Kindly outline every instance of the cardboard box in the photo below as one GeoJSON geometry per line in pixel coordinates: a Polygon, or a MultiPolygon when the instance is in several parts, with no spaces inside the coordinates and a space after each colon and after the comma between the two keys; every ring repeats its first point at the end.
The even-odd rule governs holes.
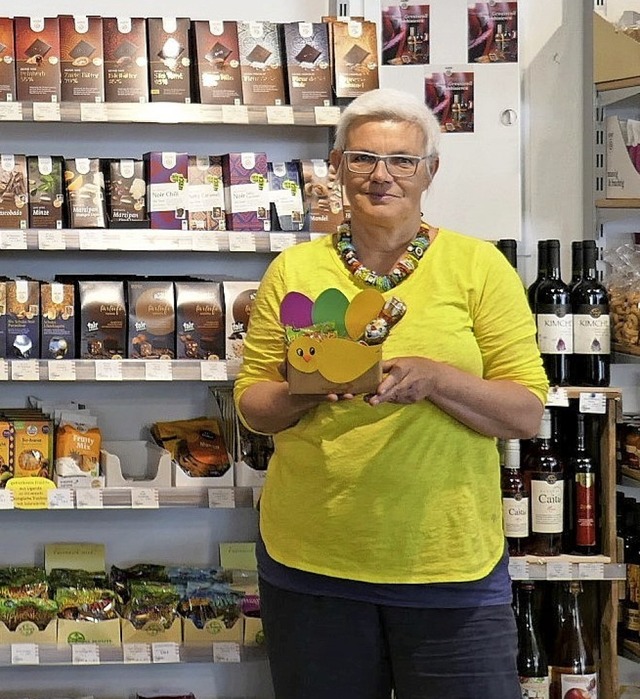
{"type": "Polygon", "coordinates": [[[329,23],[332,45],[332,52],[334,64],[334,89],[336,98],[352,98],[379,87],[378,74],[378,64],[376,26],[374,22],[352,20],[348,21],[333,21],[329,23]]]}
{"type": "Polygon", "coordinates": [[[105,182],[99,158],[76,158],[65,160],[65,170],[64,174],[69,223],[71,227],[84,229],[93,228],[101,229],[106,227],[105,182]]]}
{"type": "Polygon", "coordinates": [[[249,105],[280,105],[286,103],[284,71],[281,41],[277,24],[272,22],[238,22],[238,37],[243,103],[249,105]]]}
{"type": "Polygon", "coordinates": [[[239,487],[246,487],[259,488],[263,487],[266,479],[267,470],[257,470],[251,467],[245,461],[236,461],[234,465],[235,485],[239,487]]]}
{"type": "Polygon", "coordinates": [[[12,18],[0,17],[0,102],[10,102],[16,100],[16,78],[15,55],[14,28],[14,22],[12,18]]]}
{"type": "Polygon", "coordinates": [[[75,322],[75,290],[73,284],[64,284],[56,282],[42,282],[40,287],[41,329],[41,359],[76,359],[75,322]]]}
{"type": "Polygon", "coordinates": [[[142,629],[136,629],[128,619],[120,619],[122,644],[131,643],[154,643],[161,642],[182,643],[182,624],[180,618],[176,618],[169,628],[165,628],[160,622],[150,621],[146,623],[142,629]]]}
{"type": "MultiPolygon", "coordinates": [[[[321,375],[319,371],[311,373],[303,372],[295,368],[287,360],[286,373],[290,395],[321,395],[330,393],[345,394],[343,393],[361,394],[375,392],[382,379],[382,349],[381,345],[365,347],[358,345],[369,352],[369,354],[376,355],[376,364],[361,374],[348,381],[341,383],[332,382],[321,375]]],[[[324,339],[321,343],[331,342],[331,339],[324,339]]],[[[337,355],[335,361],[345,360],[337,355]]],[[[321,346],[319,351],[323,351],[321,346]]]]}
{"type": "Polygon", "coordinates": [[[38,476],[44,478],[51,478],[53,469],[53,422],[42,415],[18,414],[14,415],[8,414],[11,436],[14,448],[13,465],[13,474],[14,478],[38,476]]]}
{"type": "Polygon", "coordinates": [[[36,229],[62,229],[65,224],[65,203],[63,174],[64,168],[64,162],[62,157],[50,156],[27,156],[27,166],[29,197],[29,227],[36,229]]]}
{"type": "Polygon", "coordinates": [[[243,619],[241,616],[231,627],[227,627],[222,619],[216,618],[207,621],[202,629],[197,628],[190,619],[182,618],[182,626],[183,644],[190,646],[207,646],[217,642],[234,642],[243,643],[244,627],[243,619]]]}
{"type": "Polygon", "coordinates": [[[54,645],[57,640],[57,631],[58,619],[52,619],[44,630],[40,630],[36,624],[31,621],[25,621],[19,624],[14,631],[10,631],[4,623],[0,622],[0,645],[23,644],[54,645]]]}
{"type": "Polygon", "coordinates": [[[149,87],[146,22],[144,18],[103,18],[105,89],[106,102],[130,102],[145,103],[149,101],[149,87]]]}
{"type": "Polygon", "coordinates": [[[187,230],[187,209],[188,154],[172,152],[151,152],[144,155],[148,193],[147,203],[151,227],[152,229],[187,230]]]}
{"type": "Polygon", "coordinates": [[[173,281],[147,281],[131,280],[127,282],[128,320],[128,358],[133,359],[172,359],[176,357],[175,310],[173,281]]]}
{"type": "Polygon", "coordinates": [[[145,177],[145,168],[143,160],[122,159],[108,161],[106,171],[107,210],[110,228],[149,228],[146,201],[146,195],[147,187],[145,177]]]}
{"type": "Polygon", "coordinates": [[[14,22],[16,61],[17,100],[25,102],[59,102],[61,97],[60,38],[58,17],[43,18],[39,17],[15,17],[14,22]]]}
{"type": "Polygon", "coordinates": [[[223,172],[227,226],[228,230],[253,231],[270,231],[270,208],[267,169],[267,157],[265,152],[243,152],[241,153],[228,153],[223,156],[223,172]]]}
{"type": "Polygon", "coordinates": [[[7,358],[7,344],[6,340],[7,334],[7,284],[8,280],[5,278],[0,278],[0,358],[7,358]]]}
{"type": "Polygon", "coordinates": [[[6,284],[7,302],[7,319],[6,356],[15,359],[32,359],[40,357],[40,305],[39,282],[29,279],[8,280],[6,284]]]}
{"type": "Polygon", "coordinates": [[[175,282],[176,322],[176,355],[178,359],[223,359],[225,355],[225,332],[221,282],[211,281],[175,282]]]}
{"type": "Polygon", "coordinates": [[[215,21],[192,21],[196,81],[198,94],[198,101],[203,104],[240,104],[242,100],[242,82],[241,78],[237,28],[236,21],[215,21]]]}
{"type": "Polygon", "coordinates": [[[332,82],[328,27],[326,23],[293,22],[281,25],[285,55],[289,104],[296,106],[325,106],[332,104],[332,82]]]}
{"type": "Polygon", "coordinates": [[[268,162],[268,173],[269,195],[271,203],[271,215],[272,229],[276,231],[292,231],[296,232],[302,230],[304,223],[304,209],[299,170],[296,162],[268,162]]]}
{"type": "Polygon", "coordinates": [[[78,281],[77,296],[79,309],[77,335],[79,340],[78,355],[80,359],[122,359],[126,357],[127,336],[124,285],[122,281],[84,281],[78,281]]]}
{"type": "Polygon", "coordinates": [[[259,284],[259,282],[244,281],[240,282],[223,282],[223,291],[225,307],[226,347],[226,360],[238,360],[243,358],[244,340],[248,325],[252,303],[255,298],[259,284]]]}
{"type": "Polygon", "coordinates": [[[640,146],[640,120],[621,120],[616,116],[610,116],[606,118],[607,141],[606,164],[607,175],[606,188],[606,198],[611,199],[640,198],[640,172],[636,167],[640,167],[640,146]]]}
{"type": "Polygon", "coordinates": [[[341,188],[337,182],[334,168],[326,160],[320,159],[300,160],[303,185],[303,195],[305,210],[305,223],[304,228],[312,232],[320,232],[333,233],[346,217],[343,205],[341,188]]]}
{"type": "Polygon", "coordinates": [[[28,185],[26,157],[22,155],[2,154],[0,158],[0,228],[15,229],[26,229],[28,225],[28,216],[29,212],[28,201],[28,185]]]}
{"type": "Polygon", "coordinates": [[[107,441],[102,443],[101,456],[101,468],[105,476],[106,486],[110,488],[117,487],[170,488],[172,484],[172,468],[170,452],[152,443],[144,441],[107,441]]]}
{"type": "MultiPolygon", "coordinates": [[[[173,479],[172,484],[174,487],[195,488],[221,488],[232,487],[235,485],[234,480],[234,468],[229,468],[218,476],[191,476],[177,463],[173,462],[173,479]]],[[[232,459],[229,455],[229,463],[232,459]]]]}
{"type": "Polygon", "coordinates": [[[61,95],[63,101],[100,103],[105,101],[103,35],[102,18],[97,16],[81,16],[59,15],[60,39],[60,52],[62,87],[61,95]]]}
{"type": "Polygon", "coordinates": [[[244,645],[249,646],[263,646],[265,641],[264,636],[263,626],[261,618],[244,616],[244,645]]]}
{"type": "Polygon", "coordinates": [[[120,619],[114,619],[95,622],[58,619],[57,640],[58,645],[62,645],[80,643],[94,643],[107,646],[116,646],[121,645],[121,640],[120,619]]]}
{"type": "Polygon", "coordinates": [[[188,221],[190,230],[226,230],[224,191],[222,167],[222,158],[218,156],[202,156],[190,155],[188,162],[188,221]]]}
{"type": "Polygon", "coordinates": [[[190,22],[189,18],[162,17],[162,18],[147,18],[147,31],[149,51],[150,91],[150,98],[152,102],[174,102],[191,103],[191,87],[190,22]]]}

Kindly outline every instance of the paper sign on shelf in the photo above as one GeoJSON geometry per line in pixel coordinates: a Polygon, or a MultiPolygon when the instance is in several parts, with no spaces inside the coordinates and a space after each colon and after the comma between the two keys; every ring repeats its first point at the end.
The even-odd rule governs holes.
{"type": "Polygon", "coordinates": [[[48,479],[36,476],[32,477],[12,478],[7,483],[6,488],[13,493],[13,499],[15,508],[20,509],[48,509],[49,505],[48,492],[56,489],[55,483],[48,479]]]}

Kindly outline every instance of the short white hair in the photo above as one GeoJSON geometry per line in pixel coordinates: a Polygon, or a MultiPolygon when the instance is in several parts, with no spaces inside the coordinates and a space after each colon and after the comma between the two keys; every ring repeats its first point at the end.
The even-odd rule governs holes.
{"type": "Polygon", "coordinates": [[[381,88],[366,92],[359,96],[348,105],[342,114],[338,123],[334,143],[334,148],[341,151],[345,150],[349,130],[355,121],[360,119],[377,120],[388,120],[400,123],[413,123],[419,126],[424,134],[425,150],[425,155],[431,163],[438,158],[438,146],[440,135],[440,124],[430,108],[410,93],[388,88],[381,88]]]}

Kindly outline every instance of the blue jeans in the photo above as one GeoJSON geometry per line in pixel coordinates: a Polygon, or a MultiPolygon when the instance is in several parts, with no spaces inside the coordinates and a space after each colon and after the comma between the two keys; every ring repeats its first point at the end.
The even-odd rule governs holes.
{"type": "Polygon", "coordinates": [[[392,688],[397,699],[521,699],[516,663],[517,649],[517,633],[513,612],[509,605],[454,609],[438,609],[385,606],[334,597],[308,595],[280,589],[260,580],[261,612],[276,699],[390,699],[392,688]]]}

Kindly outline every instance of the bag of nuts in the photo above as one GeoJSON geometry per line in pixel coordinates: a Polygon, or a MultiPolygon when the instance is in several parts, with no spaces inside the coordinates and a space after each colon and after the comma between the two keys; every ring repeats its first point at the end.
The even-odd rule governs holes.
{"type": "Polygon", "coordinates": [[[629,347],[640,345],[640,245],[626,244],[605,254],[605,260],[610,267],[610,273],[607,280],[607,286],[610,298],[610,306],[612,337],[612,342],[629,347]]]}

